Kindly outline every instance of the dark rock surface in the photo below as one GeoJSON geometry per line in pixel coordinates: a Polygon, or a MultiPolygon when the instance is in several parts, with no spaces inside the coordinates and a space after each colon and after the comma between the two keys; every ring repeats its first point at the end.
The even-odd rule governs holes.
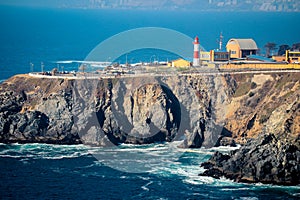
{"type": "Polygon", "coordinates": [[[233,138],[231,137],[227,137],[223,136],[221,137],[220,137],[216,145],[215,145],[216,147],[225,146],[235,147],[237,146],[233,138]]]}
{"type": "Polygon", "coordinates": [[[289,136],[277,138],[274,134],[269,134],[267,135],[260,135],[258,138],[249,140],[246,144],[239,149],[232,152],[228,155],[224,155],[219,152],[217,152],[206,162],[200,165],[206,169],[206,171],[200,175],[207,176],[211,176],[215,178],[225,177],[238,182],[253,183],[259,182],[268,184],[289,185],[296,185],[300,184],[300,138],[292,139],[287,139],[289,136]]]}

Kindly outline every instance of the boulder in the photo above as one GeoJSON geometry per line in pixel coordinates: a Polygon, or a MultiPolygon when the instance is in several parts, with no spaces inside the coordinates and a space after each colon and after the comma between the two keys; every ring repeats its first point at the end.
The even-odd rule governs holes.
{"type": "Polygon", "coordinates": [[[223,137],[220,137],[215,146],[215,147],[226,146],[235,147],[237,146],[236,143],[232,137],[227,137],[221,136],[223,137]]]}
{"type": "Polygon", "coordinates": [[[230,155],[224,155],[218,152],[213,155],[209,160],[201,165],[207,170],[200,175],[211,176],[217,178],[219,178],[223,176],[238,182],[255,183],[259,182],[268,184],[287,185],[296,185],[300,184],[300,157],[299,138],[295,140],[291,140],[279,138],[272,134],[261,134],[258,138],[249,140],[246,144],[239,149],[231,152],[230,155]]]}

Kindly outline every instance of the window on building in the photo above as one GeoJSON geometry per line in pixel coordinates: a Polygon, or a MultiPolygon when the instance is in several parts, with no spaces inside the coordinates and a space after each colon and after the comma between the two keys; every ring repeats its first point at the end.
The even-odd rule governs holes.
{"type": "Polygon", "coordinates": [[[231,51],[231,54],[236,54],[236,51],[231,51]]]}

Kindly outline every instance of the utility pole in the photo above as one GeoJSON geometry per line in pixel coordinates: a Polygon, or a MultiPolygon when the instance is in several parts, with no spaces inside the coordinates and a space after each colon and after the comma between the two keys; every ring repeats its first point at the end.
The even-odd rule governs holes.
{"type": "Polygon", "coordinates": [[[44,72],[44,64],[45,63],[41,62],[41,72],[44,72]]]}
{"type": "Polygon", "coordinates": [[[224,37],[223,36],[221,31],[220,35],[219,48],[220,52],[222,50],[223,40],[224,37]]]}
{"type": "Polygon", "coordinates": [[[34,66],[34,65],[31,61],[30,63],[30,72],[33,72],[34,66]]]}

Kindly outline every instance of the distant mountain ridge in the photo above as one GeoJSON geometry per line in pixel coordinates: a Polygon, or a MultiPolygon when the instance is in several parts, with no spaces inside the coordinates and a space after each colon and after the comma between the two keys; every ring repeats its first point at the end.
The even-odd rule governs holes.
{"type": "Polygon", "coordinates": [[[139,0],[51,0],[53,1],[47,0],[42,1],[32,0],[14,0],[7,2],[2,2],[5,0],[0,0],[0,4],[37,6],[50,7],[71,8],[94,9],[110,9],[114,8],[119,9],[139,9],[162,10],[185,10],[202,11],[206,10],[217,11],[273,11],[298,12],[300,11],[300,1],[296,0],[248,0],[244,1],[240,0],[176,0],[153,0],[149,1],[139,0]]]}

